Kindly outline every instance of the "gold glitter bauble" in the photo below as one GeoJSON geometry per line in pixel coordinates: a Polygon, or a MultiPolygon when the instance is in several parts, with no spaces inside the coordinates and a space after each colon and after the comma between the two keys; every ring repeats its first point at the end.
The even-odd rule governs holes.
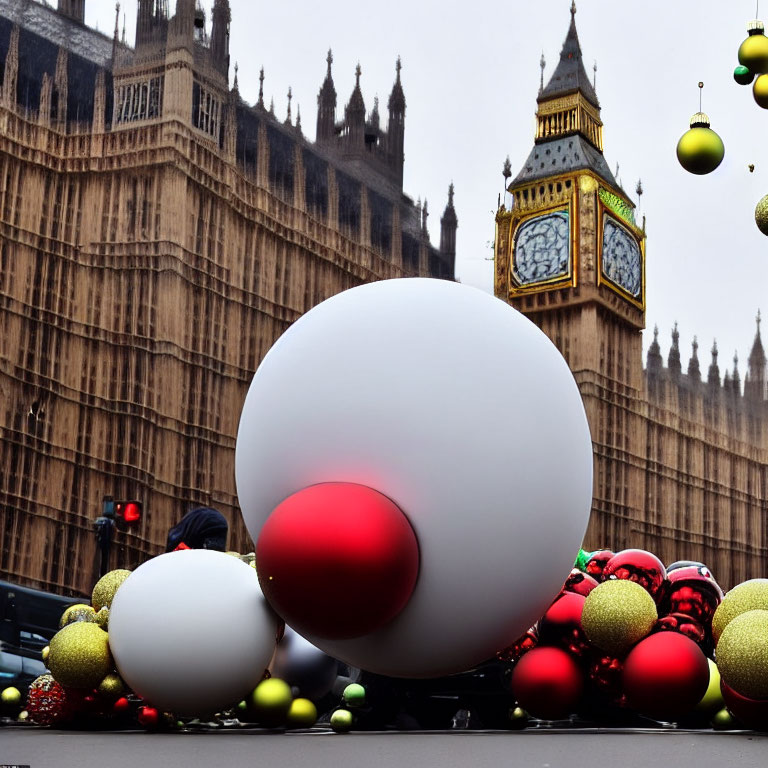
{"type": "Polygon", "coordinates": [[[82,604],[75,604],[67,608],[62,615],[59,624],[59,629],[67,625],[77,621],[96,621],[96,611],[90,605],[82,604]]]}
{"type": "Polygon", "coordinates": [[[768,75],[763,74],[756,78],[753,84],[753,96],[756,103],[763,109],[768,109],[768,75]]]}
{"type": "Polygon", "coordinates": [[[108,627],[109,615],[110,609],[106,606],[97,611],[95,617],[95,621],[104,631],[108,631],[108,627]]]}
{"type": "Polygon", "coordinates": [[[112,699],[116,699],[123,695],[125,691],[125,686],[123,681],[119,674],[111,673],[106,675],[97,688],[98,693],[106,698],[112,699]]]}
{"type": "Polygon", "coordinates": [[[93,590],[92,597],[92,603],[95,610],[98,611],[103,607],[110,607],[115,594],[124,581],[132,572],[124,569],[119,569],[109,572],[99,579],[93,590]]]}
{"type": "Polygon", "coordinates": [[[112,661],[108,641],[108,635],[93,622],[76,622],[61,629],[51,640],[48,666],[55,680],[64,687],[95,688],[112,669],[112,661]]]}
{"type": "Polygon", "coordinates": [[[308,699],[304,698],[297,698],[292,701],[287,714],[287,726],[290,728],[311,728],[315,723],[317,719],[317,709],[314,703],[308,699]]]}
{"type": "Polygon", "coordinates": [[[718,642],[716,651],[719,669],[723,681],[732,689],[743,696],[754,699],[768,699],[768,610],[752,610],[741,614],[730,621],[723,631],[718,642]]]}
{"type": "Polygon", "coordinates": [[[768,195],[765,195],[758,203],[755,209],[755,220],[758,228],[764,235],[768,235],[768,195]]]}
{"type": "Polygon", "coordinates": [[[768,610],[768,579],[752,579],[737,585],[727,593],[713,615],[712,624],[713,640],[717,643],[723,631],[729,622],[737,616],[750,610],[768,610]]]}
{"type": "Polygon", "coordinates": [[[603,582],[587,595],[583,609],[581,623],[587,638],[599,648],[615,655],[621,654],[647,635],[651,630],[658,617],[655,602],[649,593],[638,584],[627,580],[616,579],[603,582]]]}
{"type": "Polygon", "coordinates": [[[42,649],[41,654],[42,661],[47,665],[47,662],[50,651],[50,646],[48,645],[42,649]]]}

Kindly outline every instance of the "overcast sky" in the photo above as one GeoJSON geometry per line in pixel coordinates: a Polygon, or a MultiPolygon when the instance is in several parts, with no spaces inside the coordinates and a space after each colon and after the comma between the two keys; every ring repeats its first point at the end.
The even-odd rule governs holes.
{"type": "MultiPolygon", "coordinates": [[[[750,89],[732,81],[737,51],[755,11],[755,0],[651,0],[635,5],[594,0],[577,0],[577,26],[588,73],[597,62],[597,93],[602,106],[605,158],[633,199],[639,177],[645,189],[638,217],[647,216],[647,346],[657,323],[665,360],[673,323],[678,320],[684,369],[696,334],[704,377],[713,340],[717,338],[722,373],[738,349],[742,379],[754,335],[756,310],[768,311],[768,241],[754,225],[754,206],[768,191],[768,113],[755,105],[750,89]],[[689,176],[676,162],[675,147],[699,104],[698,80],[704,81],[703,108],[726,145],[726,158],[718,170],[706,177],[689,176]]],[[[378,94],[384,120],[398,54],[403,58],[402,80],[407,100],[404,189],[409,196],[428,198],[432,243],[439,243],[439,218],[446,204],[448,183],[455,182],[455,203],[459,220],[457,274],[461,281],[492,291],[492,245],[497,197],[503,188],[502,163],[508,154],[516,176],[532,146],[542,50],[546,59],[545,81],[554,70],[570,19],[570,0],[448,2],[433,0],[389,0],[387,4],[342,0],[280,3],[232,0],[231,63],[239,62],[240,93],[249,103],[257,100],[259,67],[265,66],[265,99],[274,98],[278,117],[285,118],[288,87],[292,87],[294,118],[299,105],[305,134],[314,139],[317,95],[325,73],[327,49],[333,48],[339,119],[354,85],[355,65],[362,64],[361,85],[368,110],[378,94]]],[[[109,32],[114,28],[114,5],[103,0],[87,0],[87,23],[109,32]]],[[[134,36],[136,0],[123,0],[129,42],[134,36]]],[[[208,11],[214,0],[203,0],[208,11]]]]}

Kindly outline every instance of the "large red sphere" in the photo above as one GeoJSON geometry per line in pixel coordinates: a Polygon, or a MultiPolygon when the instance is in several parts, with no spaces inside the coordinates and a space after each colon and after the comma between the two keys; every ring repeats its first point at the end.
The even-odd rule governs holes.
{"type": "Polygon", "coordinates": [[[690,712],[701,699],[706,691],[709,683],[709,666],[706,658],[697,644],[689,638],[676,632],[661,632],[649,636],[638,643],[629,653],[624,663],[623,686],[628,705],[641,713],[658,720],[674,721],[690,712]]]}
{"type": "Polygon", "coordinates": [[[721,680],[721,691],[728,709],[745,727],[756,730],[768,730],[768,700],[758,700],[745,697],[734,690],[721,680]]]}
{"type": "Polygon", "coordinates": [[[365,486],[346,483],[326,483],[309,487],[290,496],[274,510],[263,526],[256,547],[256,565],[263,592],[275,611],[299,632],[329,639],[344,639],[365,635],[389,623],[407,604],[417,580],[419,565],[419,551],[416,536],[407,518],[389,498],[365,486]]]}
{"type": "Polygon", "coordinates": [[[520,706],[534,717],[550,720],[562,719],[576,710],[583,691],[584,681],[582,672],[575,660],[566,651],[553,647],[537,647],[525,654],[514,668],[511,680],[511,689],[520,706]]]}
{"type": "Polygon", "coordinates": [[[650,552],[638,549],[629,549],[616,553],[605,565],[602,575],[604,580],[611,578],[630,580],[639,584],[649,592],[657,602],[662,596],[662,589],[666,576],[666,570],[661,560],[650,552]]]}

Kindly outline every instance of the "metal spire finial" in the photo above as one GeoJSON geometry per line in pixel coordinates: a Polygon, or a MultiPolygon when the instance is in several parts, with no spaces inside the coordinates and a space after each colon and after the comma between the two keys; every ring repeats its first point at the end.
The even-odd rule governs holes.
{"type": "Polygon", "coordinates": [[[572,0],[570,12],[571,12],[572,17],[574,17],[577,11],[575,0],[572,0]]]}
{"type": "Polygon", "coordinates": [[[546,62],[543,50],[542,52],[539,64],[541,69],[540,90],[540,94],[544,88],[544,71],[546,66],[546,62]]]}
{"type": "Polygon", "coordinates": [[[332,50],[333,49],[329,48],[327,57],[328,75],[330,78],[331,74],[331,68],[333,61],[333,57],[332,50]]]}
{"type": "Polygon", "coordinates": [[[398,82],[400,79],[400,72],[402,68],[401,58],[399,54],[396,63],[396,75],[398,82]]]}
{"type": "Polygon", "coordinates": [[[361,72],[362,72],[360,63],[358,62],[355,72],[356,78],[356,87],[359,87],[361,72]]]}
{"type": "Polygon", "coordinates": [[[239,66],[238,62],[235,62],[234,69],[234,76],[233,89],[237,92],[239,89],[239,83],[238,78],[239,66]]]}
{"type": "Polygon", "coordinates": [[[293,96],[292,95],[292,88],[289,86],[287,97],[288,101],[287,113],[286,122],[287,125],[291,125],[292,121],[291,104],[293,96]]]}
{"type": "Polygon", "coordinates": [[[264,75],[264,67],[262,66],[260,70],[259,81],[260,81],[258,101],[258,106],[264,107],[263,91],[264,75]]]}

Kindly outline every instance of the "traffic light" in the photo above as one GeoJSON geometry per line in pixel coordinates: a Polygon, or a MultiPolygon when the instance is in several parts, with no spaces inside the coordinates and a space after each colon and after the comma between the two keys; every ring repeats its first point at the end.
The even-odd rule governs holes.
{"type": "Polygon", "coordinates": [[[142,515],[142,505],[141,501],[132,500],[128,501],[118,501],[114,502],[114,510],[116,519],[129,527],[133,527],[137,526],[141,523],[142,515]]]}

